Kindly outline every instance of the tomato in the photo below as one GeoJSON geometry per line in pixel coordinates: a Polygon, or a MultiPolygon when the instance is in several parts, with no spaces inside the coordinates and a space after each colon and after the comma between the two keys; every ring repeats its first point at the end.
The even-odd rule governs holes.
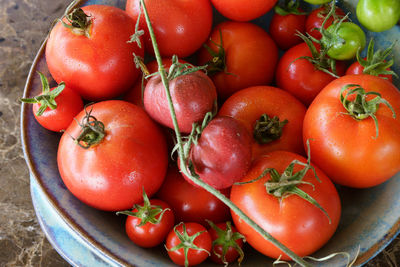
{"type": "Polygon", "coordinates": [[[259,17],[266,13],[273,8],[277,1],[278,0],[254,0],[250,1],[244,0],[211,0],[213,5],[222,15],[231,20],[238,21],[249,21],[259,17]]]}
{"type": "MultiPolygon", "coordinates": [[[[176,166],[169,166],[165,180],[161,187],[157,193],[157,197],[169,204],[174,212],[177,221],[192,222],[196,222],[204,225],[208,225],[205,220],[210,220],[217,223],[226,221],[230,219],[230,209],[222,202],[210,193],[200,187],[192,185],[185,180],[179,171],[176,166]]],[[[229,189],[224,189],[219,191],[226,196],[229,196],[229,189]]]]}
{"type": "MultiPolygon", "coordinates": [[[[330,82],[335,79],[335,77],[319,69],[308,60],[300,57],[314,57],[306,43],[301,43],[289,49],[280,59],[276,71],[276,83],[278,87],[288,91],[307,106],[311,103],[318,93],[330,82]]],[[[336,62],[336,72],[339,77],[345,73],[345,65],[341,62],[336,62]]]]}
{"type": "MultiPolygon", "coordinates": [[[[400,93],[392,83],[378,77],[364,74],[365,75],[348,75],[334,81],[325,87],[310,106],[306,114],[303,127],[303,140],[310,139],[312,160],[336,183],[351,187],[364,188],[377,185],[385,181],[400,171],[400,126],[400,120],[398,116],[400,112],[400,93]],[[390,108],[383,104],[379,104],[375,113],[377,121],[378,135],[376,132],[377,128],[372,117],[368,117],[356,119],[349,115],[340,99],[341,91],[343,87],[350,84],[356,84],[365,89],[366,92],[378,92],[392,106],[397,116],[395,119],[390,108]]],[[[370,95],[366,97],[367,102],[376,96],[370,95]]],[[[364,111],[358,110],[360,116],[364,116],[364,111]]],[[[353,100],[355,95],[351,95],[348,100],[353,100]]],[[[374,104],[371,108],[375,108],[374,104]]]]}
{"type": "Polygon", "coordinates": [[[42,93],[34,98],[24,98],[20,101],[33,104],[32,109],[35,118],[39,124],[48,130],[58,132],[66,129],[70,124],[74,118],[83,108],[83,102],[80,96],[76,92],[65,86],[63,82],[56,87],[50,88],[47,79],[43,74],[39,72],[42,84],[42,93]]]}
{"type": "MultiPolygon", "coordinates": [[[[317,29],[322,27],[322,24],[330,10],[330,5],[325,5],[315,9],[307,16],[306,23],[305,28],[306,26],[306,32],[312,36],[313,37],[319,40],[322,36],[320,32],[317,29]]],[[[335,7],[335,11],[334,15],[328,18],[324,25],[325,30],[326,29],[332,24],[334,20],[338,20],[342,19],[345,15],[345,14],[341,8],[335,7]]]]}
{"type": "MultiPolygon", "coordinates": [[[[201,71],[196,72],[180,76],[169,81],[169,88],[177,119],[180,131],[184,133],[190,133],[192,129],[192,124],[196,122],[202,122],[206,113],[213,110],[216,102],[217,96],[215,86],[209,77],[201,71]]],[[[158,122],[172,129],[174,129],[166,94],[160,75],[156,75],[149,79],[144,92],[144,105],[146,110],[151,117],[158,122]]]]}
{"type": "Polygon", "coordinates": [[[400,17],[400,1],[396,0],[360,0],[357,5],[356,10],[357,17],[359,21],[367,30],[375,32],[380,32],[391,29],[399,21],[400,17]]]}
{"type": "Polygon", "coordinates": [[[249,133],[242,123],[233,118],[224,116],[213,118],[204,129],[197,143],[192,146],[190,152],[190,159],[193,164],[195,172],[198,174],[200,179],[211,186],[217,189],[229,188],[234,183],[241,179],[250,167],[252,154],[251,147],[251,137],[249,133]]]}
{"type": "Polygon", "coordinates": [[[76,121],[71,124],[62,136],[59,144],[57,157],[58,167],[62,180],[71,193],[83,202],[95,208],[110,211],[122,210],[131,208],[134,204],[142,201],[142,190],[151,196],[158,190],[164,179],[167,167],[168,155],[164,136],[157,125],[151,120],[144,110],[128,102],[116,100],[111,100],[96,103],[88,107],[76,116],[76,121]],[[96,128],[96,131],[90,131],[89,128],[96,128]],[[83,133],[81,127],[85,125],[83,133]],[[86,121],[89,120],[90,127],[86,121]]]}
{"type": "Polygon", "coordinates": [[[181,266],[191,266],[199,264],[208,258],[211,250],[211,239],[210,235],[204,226],[200,224],[196,223],[192,223],[181,223],[174,227],[174,228],[168,235],[166,241],[166,247],[169,256],[174,263],[181,266]]]}
{"type": "MultiPolygon", "coordinates": [[[[80,94],[85,99],[95,101],[109,99],[117,96],[121,94],[132,86],[136,80],[139,74],[139,70],[135,66],[132,54],[134,53],[139,56],[144,57],[144,51],[134,43],[127,43],[135,29],[135,21],[127,15],[127,13],[120,9],[112,6],[95,5],[89,5],[76,10],[75,12],[82,10],[89,18],[83,17],[85,20],[90,22],[86,29],[70,28],[66,27],[59,21],[51,31],[46,47],[46,59],[49,70],[54,79],[58,82],[64,81],[66,85],[80,94]]],[[[68,24],[67,20],[64,17],[63,21],[68,24]]]]}
{"type": "Polygon", "coordinates": [[[264,153],[275,150],[286,150],[302,154],[304,154],[302,135],[302,129],[306,108],[302,103],[293,96],[285,91],[271,86],[258,86],[256,87],[250,87],[239,91],[226,100],[220,109],[218,114],[222,116],[230,116],[242,122],[252,136],[252,158],[254,159],[260,156],[264,153]],[[268,116],[268,120],[265,120],[264,114],[268,116]],[[274,122],[273,117],[278,120],[274,122]]]}
{"type": "MultiPolygon", "coordinates": [[[[357,74],[364,74],[364,70],[365,68],[357,61],[350,65],[346,71],[346,75],[357,74]]],[[[393,78],[391,77],[394,75],[390,74],[378,74],[377,76],[387,79],[390,82],[392,82],[393,78]]],[[[390,68],[387,68],[386,71],[391,71],[390,68]]],[[[372,74],[370,73],[370,75],[374,75],[372,74]]],[[[364,60],[366,59],[365,57],[364,60]]],[[[366,74],[368,74],[367,72],[366,74]]]]}
{"type": "MultiPolygon", "coordinates": [[[[167,1],[163,0],[146,0],[145,3],[156,38],[159,50],[162,56],[169,57],[175,55],[182,57],[186,57],[192,54],[201,47],[209,35],[212,27],[212,7],[209,0],[185,1],[187,0],[171,0],[167,1]]],[[[126,12],[136,21],[140,13],[140,0],[128,0],[126,3],[126,12]]],[[[145,31],[144,39],[147,52],[153,53],[152,44],[145,19],[143,10],[142,9],[140,20],[140,28],[145,31]]]]}
{"type": "Polygon", "coordinates": [[[207,44],[216,55],[212,55],[203,47],[199,53],[199,65],[209,64],[208,71],[217,89],[218,95],[222,101],[237,91],[244,88],[257,85],[265,85],[272,82],[277,61],[278,61],[278,50],[276,45],[269,35],[261,28],[253,24],[249,23],[232,22],[228,21],[217,25],[213,30],[207,44]],[[222,50],[217,44],[222,45],[222,50]]]}
{"type": "MultiPolygon", "coordinates": [[[[339,223],[341,209],[339,196],[333,184],[323,172],[314,166],[315,170],[320,182],[316,178],[313,170],[309,168],[302,180],[303,182],[296,187],[303,191],[316,200],[329,216],[329,217],[319,208],[297,195],[284,193],[283,197],[279,198],[278,191],[267,193],[267,181],[271,182],[271,175],[267,174],[259,180],[244,184],[232,186],[230,199],[248,216],[266,231],[295,253],[301,257],[311,254],[324,245],[334,233],[339,223]],[[305,183],[312,183],[313,186],[305,183]]],[[[283,151],[274,151],[264,155],[255,162],[245,178],[241,182],[251,181],[257,178],[268,168],[274,168],[280,176],[294,159],[304,163],[306,159],[294,153],[283,151]]],[[[232,211],[233,221],[239,232],[244,235],[248,244],[263,254],[276,259],[281,255],[283,260],[289,260],[290,258],[270,242],[266,240],[232,211]]],[[[294,170],[295,174],[305,167],[295,163],[294,170]]]]}

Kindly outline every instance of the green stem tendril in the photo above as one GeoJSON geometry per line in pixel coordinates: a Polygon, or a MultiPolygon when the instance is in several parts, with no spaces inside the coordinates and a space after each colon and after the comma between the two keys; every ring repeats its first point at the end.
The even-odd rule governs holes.
{"type": "Polygon", "coordinates": [[[195,239],[203,233],[206,231],[202,231],[198,232],[191,236],[187,233],[186,226],[183,222],[181,222],[173,228],[173,230],[180,241],[180,243],[174,247],[173,246],[170,250],[165,246],[166,250],[169,251],[176,251],[180,249],[183,249],[185,258],[185,267],[189,266],[188,255],[189,249],[197,250],[199,251],[203,251],[210,255],[210,252],[205,249],[201,248],[194,244],[195,239]],[[182,233],[177,230],[178,226],[182,226],[182,233]]]}
{"type": "Polygon", "coordinates": [[[282,16],[291,15],[289,14],[300,15],[307,15],[307,13],[305,12],[301,12],[299,9],[299,7],[300,1],[294,0],[285,0],[283,4],[281,5],[277,4],[274,8],[275,13],[278,14],[282,16]]]}
{"type": "Polygon", "coordinates": [[[92,109],[88,112],[85,105],[85,111],[86,115],[82,119],[81,123],[77,123],[82,127],[81,132],[77,138],[73,138],[76,144],[85,149],[87,149],[98,144],[102,141],[105,136],[105,128],[104,124],[100,121],[98,121],[95,117],[91,115],[92,109]]]}
{"type": "Polygon", "coordinates": [[[126,215],[135,217],[140,219],[141,220],[140,224],[136,225],[136,227],[140,227],[148,223],[155,224],[159,224],[161,221],[164,214],[167,210],[171,210],[168,208],[164,209],[163,210],[161,206],[155,205],[151,205],[148,197],[143,187],[143,205],[135,204],[132,209],[137,211],[132,211],[128,210],[124,211],[120,211],[116,213],[117,215],[124,214],[126,215]]]}
{"type": "Polygon", "coordinates": [[[39,95],[32,98],[25,98],[19,99],[23,102],[31,104],[38,103],[41,105],[36,113],[36,116],[41,116],[47,108],[49,108],[53,110],[57,108],[57,104],[55,100],[56,97],[63,91],[65,87],[65,83],[61,82],[54,90],[50,91],[50,89],[48,81],[46,77],[40,72],[38,72],[41,81],[42,87],[42,94],[39,95]]]}
{"type": "Polygon", "coordinates": [[[259,120],[257,120],[255,125],[254,128],[253,135],[256,141],[260,144],[266,144],[271,142],[280,138],[282,134],[283,128],[288,122],[289,121],[285,119],[285,120],[281,122],[277,116],[275,116],[271,118],[266,114],[262,114],[259,120]]]}
{"type": "Polygon", "coordinates": [[[376,132],[374,139],[378,138],[379,132],[378,121],[375,115],[378,109],[380,104],[384,104],[392,110],[393,118],[396,118],[396,114],[393,108],[389,102],[381,97],[381,94],[377,92],[366,92],[360,85],[354,84],[349,84],[344,86],[341,90],[340,95],[340,99],[344,107],[347,111],[346,115],[349,115],[355,119],[359,121],[370,117],[374,120],[376,132]],[[370,95],[375,96],[374,98],[367,100],[370,95]],[[350,101],[349,96],[354,96],[350,101]]]}
{"type": "Polygon", "coordinates": [[[64,15],[64,16],[68,22],[70,24],[68,24],[61,19],[60,20],[63,26],[67,28],[72,30],[75,34],[81,35],[85,35],[86,37],[90,38],[90,34],[89,31],[90,27],[92,24],[92,20],[90,16],[86,15],[86,13],[80,8],[76,8],[69,12],[64,15]]]}

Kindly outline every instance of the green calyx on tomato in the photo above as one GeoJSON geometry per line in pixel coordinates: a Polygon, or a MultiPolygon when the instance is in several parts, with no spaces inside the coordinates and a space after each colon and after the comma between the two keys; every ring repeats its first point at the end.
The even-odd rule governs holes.
{"type": "Polygon", "coordinates": [[[276,5],[274,8],[275,13],[280,14],[278,15],[285,16],[291,14],[300,15],[304,15],[308,14],[306,12],[302,12],[299,10],[299,6],[300,2],[296,0],[285,0],[284,4],[282,5],[276,5]]]}
{"type": "Polygon", "coordinates": [[[36,113],[36,116],[41,116],[47,108],[53,109],[53,110],[57,108],[57,104],[55,100],[56,97],[63,91],[65,87],[65,83],[63,82],[59,83],[57,87],[54,90],[50,91],[48,80],[41,72],[38,72],[39,75],[41,80],[42,86],[42,94],[39,95],[32,98],[25,98],[19,99],[23,102],[31,104],[38,103],[40,104],[40,107],[36,113]]]}
{"type": "Polygon", "coordinates": [[[104,124],[100,121],[98,121],[95,117],[91,115],[92,109],[88,112],[85,105],[85,109],[86,115],[82,119],[81,123],[78,122],[81,128],[81,132],[77,138],[73,138],[76,144],[85,149],[87,149],[98,144],[102,141],[105,136],[105,128],[104,124]]]}
{"type": "Polygon", "coordinates": [[[367,30],[375,32],[380,32],[391,29],[399,21],[400,17],[400,1],[396,0],[359,0],[356,9],[356,14],[359,21],[367,30]]]}
{"type": "Polygon", "coordinates": [[[360,85],[354,84],[348,84],[341,89],[340,95],[340,99],[344,107],[349,113],[344,113],[351,116],[357,120],[362,120],[370,117],[374,120],[376,131],[376,135],[374,139],[378,138],[379,132],[378,121],[375,114],[378,109],[380,104],[383,104],[390,108],[393,114],[393,118],[396,118],[396,114],[393,108],[389,102],[381,97],[381,94],[376,92],[366,92],[360,85]],[[350,100],[348,99],[350,95],[355,95],[354,100],[350,100]],[[369,100],[366,98],[371,95],[375,95],[375,97],[369,100]],[[344,96],[344,91],[346,92],[344,96]]]}
{"type": "Polygon", "coordinates": [[[262,114],[259,120],[257,120],[255,125],[254,128],[253,135],[256,141],[260,144],[266,144],[278,139],[281,137],[283,128],[288,122],[287,118],[281,122],[277,116],[275,116],[271,118],[266,114],[262,114]]]}
{"type": "Polygon", "coordinates": [[[138,227],[142,226],[148,223],[155,224],[159,224],[162,219],[163,215],[166,211],[171,209],[165,208],[167,209],[162,209],[162,207],[157,205],[151,205],[150,201],[144,189],[143,190],[143,205],[135,204],[133,208],[133,210],[137,210],[135,211],[130,211],[128,210],[124,211],[120,211],[115,214],[119,215],[120,214],[124,214],[129,216],[133,216],[140,219],[142,221],[136,226],[138,227]]]}
{"type": "Polygon", "coordinates": [[[204,47],[212,57],[211,60],[206,63],[208,75],[212,76],[213,75],[220,72],[224,72],[227,73],[226,66],[226,57],[225,50],[223,46],[223,41],[222,34],[221,30],[219,31],[220,37],[220,43],[218,44],[211,40],[218,48],[218,53],[213,50],[206,44],[203,45],[204,47]]]}
{"type": "Polygon", "coordinates": [[[173,56],[172,57],[172,63],[168,71],[167,79],[170,81],[180,76],[182,76],[190,74],[196,72],[200,70],[205,70],[207,69],[207,65],[201,66],[193,66],[192,64],[188,63],[180,63],[177,56],[175,55],[173,56]]]}
{"type": "MultiPolygon", "coordinates": [[[[64,15],[66,19],[70,24],[65,23],[62,19],[60,20],[63,25],[64,26],[72,30],[72,32],[78,35],[85,35],[86,37],[90,37],[90,35],[89,30],[92,23],[92,20],[90,16],[86,15],[86,13],[80,8],[76,8],[71,12],[64,15]]],[[[68,8],[67,11],[68,13],[68,8]]]]}

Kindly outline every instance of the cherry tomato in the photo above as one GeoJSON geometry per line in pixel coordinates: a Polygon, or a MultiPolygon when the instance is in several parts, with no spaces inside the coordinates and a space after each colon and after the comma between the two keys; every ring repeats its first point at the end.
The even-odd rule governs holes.
{"type": "MultiPolygon", "coordinates": [[[[320,32],[315,29],[320,28],[321,28],[322,24],[325,19],[327,14],[329,13],[330,7],[329,5],[325,5],[313,10],[307,17],[306,22],[306,32],[312,36],[313,37],[319,40],[322,36],[320,32]]],[[[345,14],[342,9],[338,8],[340,7],[335,7],[335,11],[334,15],[328,18],[324,25],[325,30],[326,29],[332,24],[334,20],[338,20],[342,19],[345,15],[345,14]]]]}
{"type": "Polygon", "coordinates": [[[174,263],[181,266],[193,266],[199,264],[208,258],[210,254],[212,244],[210,235],[205,227],[200,224],[196,223],[192,223],[181,223],[174,227],[174,228],[168,235],[166,241],[166,247],[169,256],[174,263]]]}
{"type": "MultiPolygon", "coordinates": [[[[230,211],[228,207],[213,195],[202,188],[192,185],[185,180],[179,171],[176,166],[169,166],[165,180],[161,187],[157,193],[158,197],[169,204],[174,212],[177,221],[192,222],[196,222],[201,224],[207,226],[206,220],[210,220],[216,223],[226,221],[230,219],[230,211]]],[[[226,196],[229,196],[229,189],[224,189],[219,191],[226,196]]]]}
{"type": "MultiPolygon", "coordinates": [[[[350,75],[339,78],[325,87],[310,106],[306,114],[303,127],[303,140],[310,139],[312,160],[336,183],[351,187],[364,188],[377,185],[385,181],[400,171],[400,125],[400,93],[396,87],[388,81],[375,76],[365,75],[350,75]],[[393,111],[383,103],[370,106],[376,112],[368,111],[377,118],[377,125],[375,125],[373,117],[365,115],[366,111],[360,108],[357,112],[359,117],[353,118],[345,108],[340,99],[345,92],[341,93],[342,88],[350,84],[357,84],[367,92],[376,92],[389,102],[397,116],[393,119],[393,111]]],[[[372,100],[376,95],[360,96],[359,100],[366,96],[366,101],[372,100]]],[[[348,100],[353,102],[355,95],[351,94],[348,100]]],[[[348,102],[348,106],[354,105],[348,102]]]]}
{"type": "Polygon", "coordinates": [[[211,0],[214,7],[224,16],[229,19],[236,21],[249,21],[259,17],[266,13],[273,8],[277,1],[278,0],[254,0],[250,1],[244,0],[211,0]]]}
{"type": "Polygon", "coordinates": [[[252,86],[268,84],[272,82],[277,61],[278,61],[278,50],[276,45],[269,35],[261,28],[253,24],[249,23],[232,22],[228,21],[217,25],[212,31],[210,39],[207,44],[216,55],[211,55],[207,49],[202,48],[199,53],[199,65],[203,65],[209,62],[209,67],[208,71],[217,89],[219,99],[225,99],[237,91],[244,88],[252,86]],[[210,64],[212,60],[214,63],[210,64]]]}
{"type": "MultiPolygon", "coordinates": [[[[281,199],[277,191],[268,193],[267,181],[271,182],[271,175],[267,174],[263,178],[246,184],[236,185],[232,187],[230,198],[237,206],[260,226],[287,247],[301,257],[312,254],[326,243],[334,233],[339,223],[341,209],[339,196],[333,184],[323,172],[314,166],[319,182],[316,178],[313,170],[309,168],[302,180],[303,182],[296,187],[311,196],[325,211],[329,217],[319,208],[295,194],[285,195],[281,199]]],[[[294,153],[283,151],[274,151],[264,155],[255,162],[245,178],[241,182],[251,181],[257,178],[268,168],[274,168],[280,176],[294,159],[304,163],[306,159],[294,153]]],[[[251,227],[232,212],[233,221],[239,232],[244,235],[248,244],[263,254],[276,259],[281,255],[283,260],[291,259],[274,245],[265,239],[251,227]]],[[[294,164],[293,174],[303,169],[299,164],[294,164]]]]}
{"type": "MultiPolygon", "coordinates": [[[[186,57],[192,54],[201,47],[209,35],[212,27],[212,7],[209,0],[199,0],[195,1],[177,0],[162,1],[158,0],[146,0],[145,4],[149,14],[150,20],[154,30],[159,50],[162,56],[169,57],[175,55],[182,57],[186,57]]],[[[126,11],[136,21],[139,15],[140,9],[140,0],[128,0],[126,4],[126,11]]],[[[147,52],[153,53],[152,45],[144,15],[142,9],[140,20],[140,28],[145,31],[144,39],[147,52]]]]}
{"type": "Polygon", "coordinates": [[[400,17],[400,1],[396,0],[360,0],[357,5],[356,10],[357,17],[359,21],[367,30],[375,32],[380,32],[391,29],[399,21],[400,17]]]}
{"type": "Polygon", "coordinates": [[[71,193],[83,202],[95,208],[110,211],[116,211],[132,208],[134,204],[142,201],[142,195],[143,189],[150,197],[158,190],[164,179],[167,167],[168,157],[165,138],[159,128],[149,117],[144,110],[128,102],[116,100],[111,100],[96,103],[90,106],[76,116],[76,121],[69,126],[61,138],[58,150],[57,160],[61,178],[71,193]]]}
{"type": "Polygon", "coordinates": [[[304,154],[302,135],[303,120],[306,112],[306,107],[298,100],[293,96],[285,91],[271,86],[259,86],[244,89],[239,91],[226,100],[220,109],[218,114],[222,116],[230,116],[242,122],[252,136],[252,158],[254,159],[260,156],[264,153],[275,150],[285,150],[294,152],[304,154]]]}
{"type": "MultiPolygon", "coordinates": [[[[134,83],[139,75],[139,71],[135,66],[133,59],[133,54],[143,57],[145,52],[135,44],[127,42],[135,29],[135,21],[131,18],[122,10],[112,6],[94,5],[86,6],[79,9],[87,15],[72,13],[76,16],[84,19],[87,26],[83,29],[73,27],[73,29],[65,26],[59,21],[51,31],[46,47],[46,59],[49,70],[54,79],[58,82],[64,81],[66,85],[80,94],[84,99],[91,100],[103,100],[112,98],[121,94],[130,88],[134,83]]],[[[64,23],[71,24],[64,17],[64,23]]],[[[79,12],[78,8],[74,12],[79,12]]]]}

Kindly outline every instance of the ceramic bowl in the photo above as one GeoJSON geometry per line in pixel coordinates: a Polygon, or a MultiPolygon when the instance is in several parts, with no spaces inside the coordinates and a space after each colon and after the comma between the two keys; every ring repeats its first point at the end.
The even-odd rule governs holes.
{"type": "MultiPolygon", "coordinates": [[[[30,105],[22,104],[21,123],[23,147],[27,163],[31,173],[32,196],[39,219],[44,230],[49,239],[64,258],[74,266],[173,266],[162,246],[151,249],[143,249],[133,244],[126,235],[124,229],[124,217],[107,212],[96,210],[82,203],[67,190],[60,177],[57,169],[56,156],[60,134],[48,131],[41,127],[35,120],[30,105]]],[[[342,202],[343,212],[339,227],[330,241],[313,256],[320,257],[339,251],[347,251],[353,258],[359,248],[360,250],[356,265],[361,265],[379,253],[400,231],[400,173],[386,182],[376,187],[368,189],[353,189],[342,187],[338,187],[342,202]]],[[[44,54],[45,41],[38,53],[30,71],[25,88],[24,97],[32,97],[40,93],[41,87],[36,71],[40,71],[50,78],[46,64],[44,54]]],[[[392,29],[383,33],[375,34],[368,33],[368,39],[373,36],[376,40],[376,47],[388,47],[396,38],[400,40],[400,28],[398,25],[392,29]]],[[[269,266],[273,261],[249,248],[242,266],[269,266]]],[[[90,0],[88,1],[78,1],[77,5],[102,4],[113,5],[123,9],[126,1],[118,0],[90,0]]],[[[348,260],[344,257],[338,256],[328,262],[332,266],[344,266],[348,260]]],[[[271,12],[261,18],[253,21],[266,29],[271,17],[271,12]]],[[[354,9],[357,1],[345,1],[343,8],[354,13],[354,9]]],[[[395,58],[400,59],[400,48],[398,44],[395,52],[395,58]]],[[[218,266],[209,261],[207,261],[200,266],[218,266]]],[[[400,73],[400,64],[398,62],[394,67],[395,72],[400,73]]],[[[399,88],[399,81],[395,79],[395,83],[399,88]]],[[[220,15],[215,21],[221,20],[220,15]]]]}

